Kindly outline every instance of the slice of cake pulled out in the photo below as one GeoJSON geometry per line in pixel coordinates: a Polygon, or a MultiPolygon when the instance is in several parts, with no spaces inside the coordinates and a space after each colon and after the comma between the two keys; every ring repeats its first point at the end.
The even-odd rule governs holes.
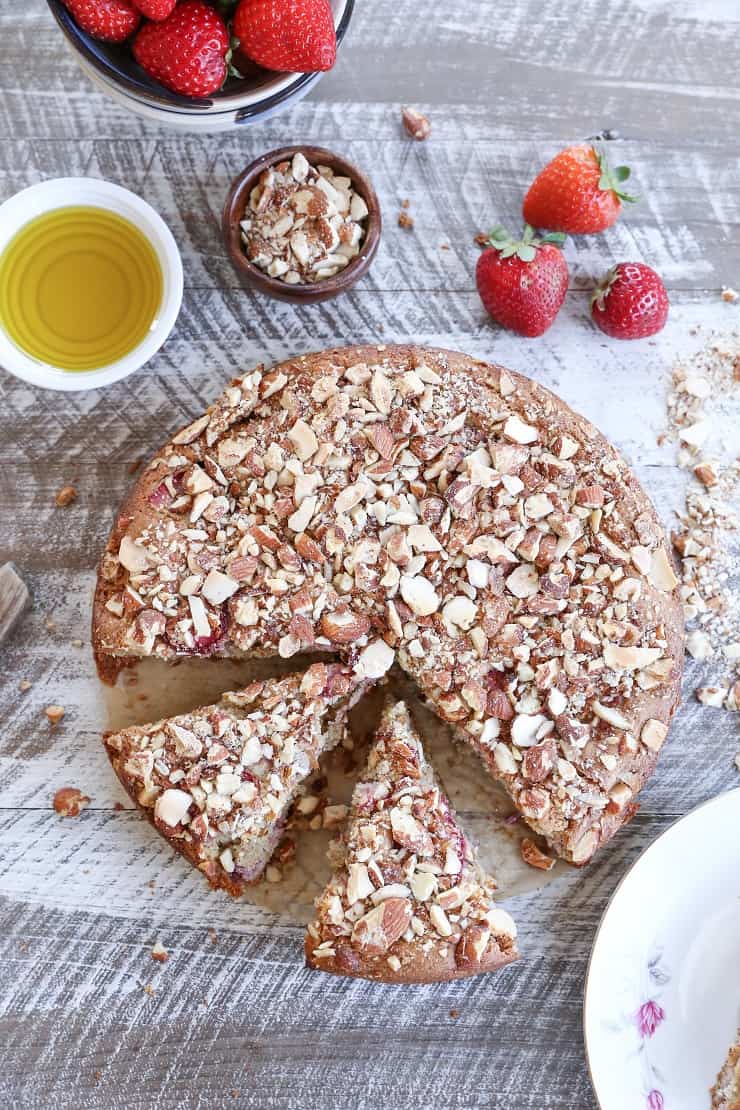
{"type": "Polygon", "coordinates": [[[420,740],[404,703],[397,703],[384,711],[363,778],[355,787],[347,827],[329,850],[335,873],[317,902],[317,918],[309,927],[305,945],[307,965],[332,973],[397,983],[442,981],[494,970],[517,958],[515,925],[508,913],[493,904],[494,882],[482,869],[424,755],[420,740]]]}
{"type": "Polygon", "coordinates": [[[128,793],[170,843],[204,873],[211,885],[237,895],[260,878],[283,833],[287,814],[300,784],[316,766],[318,757],[341,741],[350,709],[366,688],[349,667],[317,663],[304,672],[279,679],[256,681],[241,691],[225,693],[219,703],[149,725],[132,727],[103,737],[114,769],[128,793]]]}
{"type": "Polygon", "coordinates": [[[726,1061],[717,1078],[716,1083],[711,1091],[711,1102],[712,1110],[740,1110],[740,1030],[736,1043],[731,1047],[726,1061]]]}

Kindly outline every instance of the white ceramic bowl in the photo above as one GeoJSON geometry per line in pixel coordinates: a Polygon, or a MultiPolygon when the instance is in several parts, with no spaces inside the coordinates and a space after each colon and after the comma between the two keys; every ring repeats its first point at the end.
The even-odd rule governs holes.
{"type": "Polygon", "coordinates": [[[170,230],[155,210],[137,195],[113,183],[92,178],[60,178],[42,182],[19,192],[0,205],[0,254],[23,226],[33,219],[59,208],[79,205],[103,208],[127,219],[145,235],[156,252],[162,270],[163,292],[160,310],[146,338],[128,354],[115,362],[95,370],[72,372],[61,370],[32,357],[15,345],[0,326],[0,367],[35,386],[62,391],[80,391],[107,385],[126,377],[142,366],[158,351],[172,331],[180,309],[183,291],[183,271],[179,250],[170,230]]]}
{"type": "Polygon", "coordinates": [[[709,1107],[709,1091],[736,1035],[740,1017],[740,789],[732,789],[697,808],[668,829],[639,858],[614,892],[597,932],[588,973],[584,1004],[585,1044],[590,1073],[601,1110],[702,1110],[709,1107]]]}

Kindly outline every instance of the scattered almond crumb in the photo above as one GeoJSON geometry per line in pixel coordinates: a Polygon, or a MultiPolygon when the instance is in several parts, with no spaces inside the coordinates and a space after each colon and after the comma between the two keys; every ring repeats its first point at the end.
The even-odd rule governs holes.
{"type": "Polygon", "coordinates": [[[151,951],[151,957],[153,961],[164,963],[168,961],[169,955],[167,951],[161,943],[157,941],[151,951]]]}
{"type": "Polygon", "coordinates": [[[76,638],[71,641],[71,646],[75,648],[83,648],[83,640],[76,638]]]}
{"type": "Polygon", "coordinates": [[[401,228],[408,229],[412,229],[414,225],[414,219],[404,211],[400,211],[398,218],[398,224],[401,228]]]}
{"type": "Polygon", "coordinates": [[[52,726],[55,727],[59,724],[65,715],[65,708],[59,705],[53,704],[48,706],[44,710],[44,712],[52,726]]]}
{"type": "Polygon", "coordinates": [[[148,984],[143,987],[144,992],[150,996],[154,996],[155,991],[151,984],[148,984]]]}
{"type": "Polygon", "coordinates": [[[730,303],[734,303],[740,299],[740,295],[737,291],[730,287],[723,287],[721,295],[723,301],[730,303]]]}
{"type": "Polygon", "coordinates": [[[77,500],[77,491],[75,487],[70,485],[67,485],[60,489],[55,498],[55,503],[57,507],[67,507],[77,500]]]}
{"type": "Polygon", "coordinates": [[[737,711],[740,701],[740,593],[736,587],[740,576],[740,460],[736,456],[735,442],[737,393],[736,382],[740,380],[740,336],[732,334],[713,335],[704,348],[673,367],[668,399],[668,437],[678,442],[677,463],[698,481],[689,484],[672,542],[681,560],[680,593],[687,627],[686,648],[691,658],[712,667],[715,674],[702,673],[702,685],[695,690],[696,699],[703,705],[737,711]]]}
{"type": "Polygon", "coordinates": [[[79,789],[72,787],[64,787],[56,792],[53,799],[53,808],[61,817],[78,817],[82,808],[86,807],[91,801],[90,797],[83,794],[79,789]]]}
{"type": "Polygon", "coordinates": [[[273,859],[276,864],[285,865],[294,859],[296,852],[296,848],[295,841],[290,837],[285,837],[276,850],[274,854],[273,859]]]}
{"type": "Polygon", "coordinates": [[[411,107],[402,107],[402,121],[404,129],[409,136],[417,141],[423,141],[427,139],[431,131],[431,125],[429,119],[422,113],[416,109],[411,107]]]}
{"type": "Polygon", "coordinates": [[[219,939],[216,930],[209,926],[208,931],[209,938],[212,944],[214,945],[218,944],[219,939]]]}
{"type": "Polygon", "coordinates": [[[234,1099],[240,1096],[240,1089],[232,1089],[231,1091],[231,1095],[234,1099]]]}
{"type": "Polygon", "coordinates": [[[26,679],[22,679],[19,683],[19,688],[20,692],[24,693],[31,689],[32,685],[30,681],[26,679]]]}
{"type": "Polygon", "coordinates": [[[453,1020],[457,1020],[460,1015],[460,1011],[454,1008],[449,1011],[449,1015],[453,1020]]]}
{"type": "Polygon", "coordinates": [[[404,198],[401,202],[401,208],[405,210],[406,208],[407,210],[410,206],[410,199],[408,198],[404,198]]]}
{"type": "Polygon", "coordinates": [[[323,812],[323,827],[327,829],[332,829],[337,827],[344,822],[348,813],[348,806],[344,804],[335,804],[326,806],[323,812]]]}
{"type": "Polygon", "coordinates": [[[555,859],[545,854],[532,839],[525,837],[520,842],[520,850],[522,859],[530,866],[539,870],[548,871],[554,867],[555,863],[555,859]]]}
{"type": "Polygon", "coordinates": [[[486,247],[490,245],[490,240],[488,234],[483,232],[479,232],[474,237],[474,241],[478,246],[482,247],[486,247]]]}

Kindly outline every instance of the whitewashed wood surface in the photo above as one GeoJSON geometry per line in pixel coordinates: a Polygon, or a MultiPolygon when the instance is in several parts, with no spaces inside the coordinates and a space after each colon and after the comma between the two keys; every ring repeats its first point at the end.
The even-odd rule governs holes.
{"type": "Polygon", "coordinates": [[[695,662],[686,667],[685,700],[639,815],[584,872],[569,872],[542,890],[512,898],[526,959],[494,977],[427,988],[395,988],[325,978],[302,969],[300,928],[287,916],[211,894],[128,807],[98,740],[107,716],[90,658],[88,627],[93,568],[135,461],[153,452],[174,428],[198,414],[236,370],[305,351],[354,341],[413,340],[454,347],[530,373],[590,417],[629,457],[668,525],[682,500],[685,476],[656,438],[665,425],[665,386],[672,362],[718,333],[740,328],[740,307],[720,301],[722,285],[740,286],[740,14],[736,0],[483,0],[429,9],[417,0],[361,0],[338,64],[304,103],[266,124],[223,137],[193,137],[155,131],[107,102],[79,73],[42,0],[0,6],[0,200],[33,181],[61,175],[101,175],[138,191],[159,209],[181,244],[187,281],[183,310],[170,342],[144,371],[102,393],[48,395],[0,373],[0,564],[12,559],[31,587],[35,605],[0,653],[0,1106],[12,1108],[264,1108],[494,1110],[592,1110],[581,1032],[581,995],[591,940],[609,895],[634,857],[678,815],[737,781],[738,716],[700,707],[690,696],[703,672],[695,662]],[[387,224],[370,276],[343,300],[302,310],[262,300],[242,291],[219,240],[219,211],[231,178],[248,160],[271,147],[303,139],[345,153],[373,176],[387,224]],[[642,201],[608,234],[566,245],[573,283],[560,318],[544,338],[527,342],[490,325],[473,290],[474,234],[496,222],[517,224],[521,195],[534,170],[561,144],[613,128],[612,158],[631,163],[642,201]],[[668,328],[654,340],[619,345],[591,329],[585,290],[613,261],[644,258],[663,273],[674,303],[668,328]],[[428,109],[434,130],[427,144],[412,144],[398,130],[401,102],[428,109]],[[93,799],[80,818],[62,821],[50,807],[56,788],[77,785],[93,799]],[[72,482],[80,493],[73,507],[54,508],[55,491],[72,482]],[[408,196],[415,225],[411,233],[395,226],[400,201],[408,196]],[[42,711],[51,702],[66,706],[64,722],[52,731],[42,711]],[[149,958],[157,938],[171,953],[164,966],[149,958]]]}

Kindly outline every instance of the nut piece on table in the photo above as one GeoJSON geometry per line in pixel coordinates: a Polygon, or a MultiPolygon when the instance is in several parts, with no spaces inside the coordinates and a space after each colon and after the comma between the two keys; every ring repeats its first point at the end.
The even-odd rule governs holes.
{"type": "Polygon", "coordinates": [[[429,137],[431,130],[431,125],[429,119],[419,111],[411,107],[402,107],[402,120],[403,126],[407,134],[416,141],[424,141],[429,137]]]}
{"type": "Polygon", "coordinates": [[[551,870],[555,864],[555,859],[545,854],[533,840],[525,837],[520,841],[520,850],[523,861],[532,867],[540,870],[547,871],[551,870]]]}
{"type": "Polygon", "coordinates": [[[65,714],[65,709],[59,705],[52,704],[48,706],[43,710],[52,727],[56,727],[62,720],[65,714]]]}
{"type": "Polygon", "coordinates": [[[77,491],[75,487],[70,485],[68,485],[61,488],[57,494],[55,500],[56,507],[67,507],[77,500],[77,491]]]}
{"type": "Polygon", "coordinates": [[[88,805],[91,799],[82,793],[79,789],[72,787],[64,787],[57,791],[53,799],[53,808],[61,817],[75,817],[79,816],[81,809],[88,805]]]}

